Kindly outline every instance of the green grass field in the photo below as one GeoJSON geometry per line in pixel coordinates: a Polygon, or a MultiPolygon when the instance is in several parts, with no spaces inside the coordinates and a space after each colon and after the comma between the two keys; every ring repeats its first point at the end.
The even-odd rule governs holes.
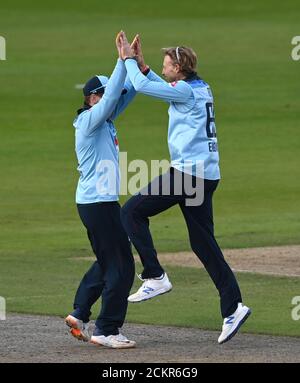
{"type": "MultiPolygon", "coordinates": [[[[6,297],[8,309],[23,313],[49,314],[62,316],[70,311],[74,294],[83,271],[87,269],[89,262],[83,260],[79,261],[71,258],[56,257],[52,259],[47,258],[44,262],[39,264],[39,273],[37,269],[37,260],[25,260],[20,268],[18,259],[3,262],[4,268],[7,269],[12,267],[19,268],[18,277],[22,282],[22,286],[16,285],[16,276],[7,274],[1,277],[1,294],[6,297]]],[[[127,321],[142,323],[184,326],[220,330],[222,322],[219,307],[219,300],[214,286],[204,270],[182,267],[169,267],[166,268],[173,283],[172,292],[147,302],[136,304],[129,304],[128,309],[127,321]]],[[[299,322],[292,320],[291,312],[294,307],[291,303],[291,299],[300,289],[300,282],[299,278],[278,277],[236,273],[245,301],[253,309],[253,314],[243,327],[243,332],[262,333],[280,335],[300,336],[299,322]]],[[[93,309],[93,319],[99,313],[100,304],[96,304],[93,309]]],[[[140,285],[137,280],[134,285],[134,290],[140,285]]],[[[138,265],[139,271],[142,266],[138,265]]]]}
{"type": "MultiPolygon", "coordinates": [[[[161,47],[176,45],[192,46],[199,57],[199,74],[210,83],[214,93],[221,162],[222,181],[215,196],[215,219],[217,239],[223,248],[264,246],[300,243],[300,177],[299,164],[300,134],[299,125],[300,113],[299,80],[300,62],[291,60],[292,36],[300,35],[299,22],[300,4],[295,0],[275,1],[190,1],[188,5],[174,2],[153,0],[146,5],[136,1],[57,1],[30,1],[12,0],[0,5],[0,35],[6,37],[7,61],[0,61],[1,132],[0,149],[1,189],[0,194],[0,295],[7,298],[8,311],[37,312],[64,315],[70,305],[80,277],[87,266],[87,262],[71,262],[71,258],[92,253],[76,210],[74,199],[77,178],[72,121],[76,110],[81,104],[81,91],[75,89],[75,84],[82,83],[96,73],[110,74],[116,61],[115,34],[123,28],[131,39],[137,31],[141,35],[146,61],[160,74],[162,60],[161,47]]],[[[144,322],[150,318],[153,322],[213,328],[220,328],[216,294],[205,274],[197,270],[172,268],[175,292],[148,306],[129,307],[128,320],[144,322]],[[160,305],[168,306],[168,315],[159,312],[160,305]],[[190,276],[194,280],[190,299],[190,276]],[[200,303],[195,311],[193,299],[200,303]]],[[[168,159],[167,140],[167,107],[164,103],[140,95],[117,122],[121,151],[128,151],[128,159],[168,159]]],[[[295,335],[300,333],[298,324],[290,319],[290,303],[292,296],[300,294],[300,284],[298,279],[239,275],[244,293],[252,305],[257,319],[244,327],[250,331],[295,335]]],[[[174,208],[152,219],[152,231],[158,251],[175,251],[189,249],[185,225],[179,209],[174,208]]]]}

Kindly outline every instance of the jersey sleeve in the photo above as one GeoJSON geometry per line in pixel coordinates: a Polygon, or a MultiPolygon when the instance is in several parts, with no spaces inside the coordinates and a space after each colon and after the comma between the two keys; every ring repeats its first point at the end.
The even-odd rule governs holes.
{"type": "Polygon", "coordinates": [[[80,116],[79,117],[76,122],[77,127],[86,135],[91,135],[97,128],[101,128],[105,121],[110,118],[117,104],[121,94],[124,84],[126,74],[126,70],[123,61],[119,58],[111,76],[107,83],[104,94],[100,101],[87,111],[80,116]]]}
{"type": "MultiPolygon", "coordinates": [[[[129,78],[128,73],[125,80],[124,88],[126,89],[126,93],[120,97],[120,98],[115,109],[112,114],[110,118],[111,120],[115,120],[126,108],[136,95],[136,91],[129,78]]],[[[165,83],[166,81],[156,74],[154,71],[150,70],[148,74],[146,76],[149,80],[159,82],[163,82],[165,83]]]]}
{"type": "Polygon", "coordinates": [[[133,86],[130,80],[128,75],[127,74],[125,81],[124,88],[127,92],[125,94],[121,95],[115,108],[111,116],[110,117],[111,120],[115,120],[124,110],[129,104],[132,101],[136,94],[136,91],[133,86]]]}
{"type": "Polygon", "coordinates": [[[187,102],[189,98],[192,94],[192,90],[190,86],[184,81],[180,81],[170,84],[164,81],[152,81],[142,74],[138,67],[137,62],[133,59],[126,59],[125,64],[128,75],[136,91],[140,93],[158,98],[168,102],[174,102],[183,103],[187,102]]]}
{"type": "Polygon", "coordinates": [[[152,70],[150,70],[149,75],[148,73],[147,78],[151,81],[161,82],[166,83],[166,81],[158,75],[152,70]]]}

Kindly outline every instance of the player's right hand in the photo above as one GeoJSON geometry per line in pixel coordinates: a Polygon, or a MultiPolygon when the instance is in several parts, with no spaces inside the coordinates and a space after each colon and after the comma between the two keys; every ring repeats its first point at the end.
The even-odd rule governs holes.
{"type": "Polygon", "coordinates": [[[141,42],[139,34],[137,34],[131,44],[131,48],[137,58],[138,64],[141,71],[142,71],[147,67],[145,63],[142,51],[141,42]]]}

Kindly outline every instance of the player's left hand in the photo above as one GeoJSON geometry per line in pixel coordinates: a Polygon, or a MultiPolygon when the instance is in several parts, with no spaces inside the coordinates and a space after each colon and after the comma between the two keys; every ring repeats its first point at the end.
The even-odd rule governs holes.
{"type": "Polygon", "coordinates": [[[139,34],[137,34],[131,44],[131,48],[137,59],[138,64],[141,71],[144,71],[147,67],[147,65],[145,63],[141,46],[141,42],[139,34]]]}

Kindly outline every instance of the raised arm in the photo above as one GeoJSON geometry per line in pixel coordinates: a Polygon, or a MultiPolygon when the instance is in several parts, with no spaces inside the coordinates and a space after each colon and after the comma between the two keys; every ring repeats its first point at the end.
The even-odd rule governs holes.
{"type": "MultiPolygon", "coordinates": [[[[116,106],[110,118],[112,120],[116,119],[126,108],[136,95],[136,91],[131,82],[128,75],[127,74],[125,81],[124,88],[116,106]]],[[[132,42],[130,46],[131,49],[137,56],[138,52],[137,53],[138,48],[137,45],[138,35],[136,35],[132,42]]],[[[117,35],[116,44],[118,50],[119,56],[120,58],[121,56],[121,37],[123,33],[122,31],[117,35]]]]}
{"type": "Polygon", "coordinates": [[[158,75],[152,70],[150,70],[149,75],[148,73],[147,78],[151,81],[161,82],[166,83],[166,81],[158,75]]]}
{"type": "Polygon", "coordinates": [[[85,135],[89,135],[93,133],[96,129],[100,128],[104,123],[111,115],[119,100],[123,87],[126,74],[125,66],[121,59],[118,59],[117,63],[113,72],[106,86],[104,94],[100,101],[91,108],[86,112],[78,117],[77,124],[82,131],[85,135]]]}
{"type": "Polygon", "coordinates": [[[115,120],[126,108],[134,98],[136,94],[137,93],[130,80],[128,76],[126,76],[123,92],[125,93],[121,95],[114,110],[110,117],[111,120],[115,120]]]}
{"type": "Polygon", "coordinates": [[[126,75],[126,71],[124,63],[119,56],[116,65],[110,78],[107,83],[104,94],[99,102],[92,107],[86,112],[80,115],[79,116],[75,123],[76,127],[80,128],[85,135],[89,135],[93,133],[96,129],[101,128],[105,121],[110,118],[119,100],[123,88],[126,75]]]}
{"type": "MultiPolygon", "coordinates": [[[[138,64],[139,68],[143,74],[148,70],[146,69],[150,69],[148,65],[145,62],[145,61],[142,49],[141,39],[139,34],[137,34],[134,39],[131,45],[131,48],[134,54],[138,64]]],[[[152,81],[162,82],[166,81],[159,76],[153,71],[151,70],[149,71],[148,71],[147,78],[152,81]]],[[[121,36],[120,34],[120,40],[121,40],[124,34],[124,32],[121,36]]],[[[120,53],[121,55],[122,53],[122,49],[120,53]]]]}
{"type": "Polygon", "coordinates": [[[158,98],[164,100],[168,102],[186,102],[192,94],[192,90],[186,82],[182,81],[170,84],[164,81],[157,81],[158,76],[153,73],[153,78],[155,75],[155,81],[153,81],[142,74],[139,68],[138,62],[136,60],[127,40],[125,33],[120,36],[121,48],[120,56],[124,59],[128,75],[136,91],[144,94],[158,98]]]}
{"type": "Polygon", "coordinates": [[[192,90],[188,84],[184,81],[180,81],[176,83],[171,84],[164,81],[162,82],[152,81],[142,74],[139,69],[136,60],[127,58],[125,62],[126,69],[129,77],[136,91],[141,93],[161,99],[170,102],[186,102],[192,94],[192,90]]]}

